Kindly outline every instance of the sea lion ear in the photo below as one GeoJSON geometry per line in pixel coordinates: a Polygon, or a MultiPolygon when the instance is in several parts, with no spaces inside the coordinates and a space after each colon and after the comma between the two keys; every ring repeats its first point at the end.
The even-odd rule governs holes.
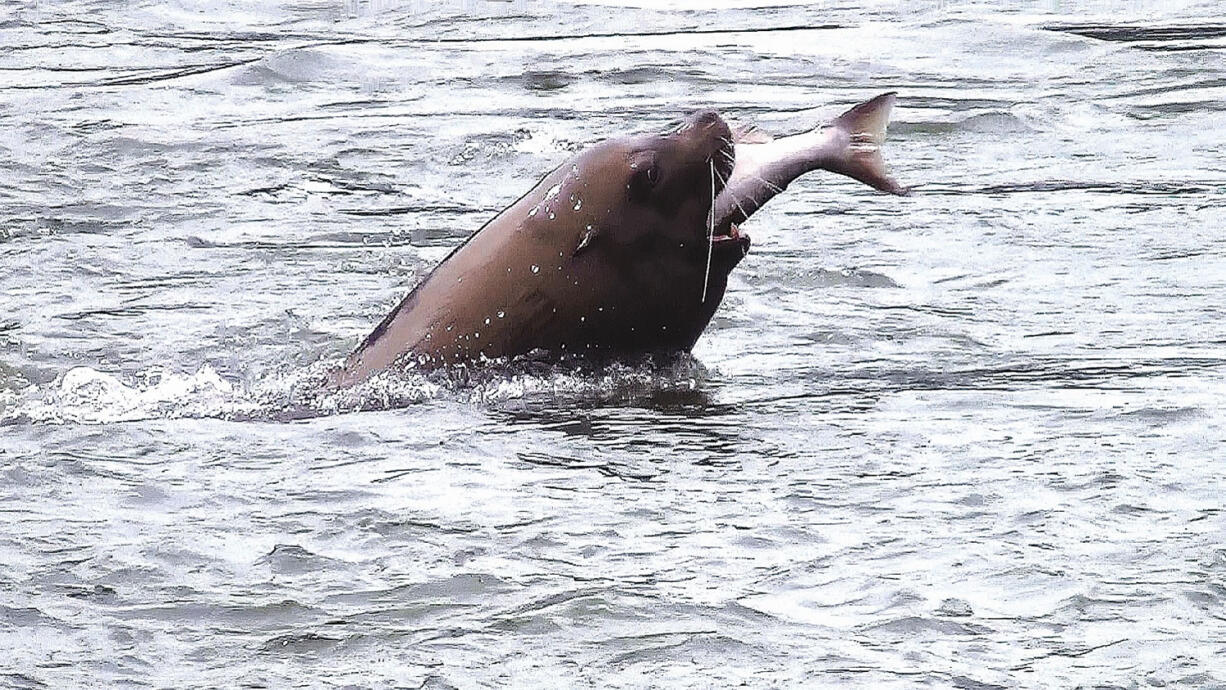
{"type": "Polygon", "coordinates": [[[591,225],[588,225],[572,253],[572,257],[577,256],[589,248],[594,237],[596,236],[597,232],[591,225]]]}
{"type": "Polygon", "coordinates": [[[638,153],[631,158],[629,164],[630,176],[626,186],[634,197],[642,199],[647,197],[660,180],[660,170],[656,162],[655,151],[647,150],[638,153]]]}

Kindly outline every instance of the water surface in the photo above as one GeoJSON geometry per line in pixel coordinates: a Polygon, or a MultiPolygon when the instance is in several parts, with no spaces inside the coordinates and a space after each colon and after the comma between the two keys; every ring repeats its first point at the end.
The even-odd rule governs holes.
{"type": "Polygon", "coordinates": [[[1214,687],[1226,683],[1226,550],[1223,546],[1226,242],[1225,235],[1226,32],[1214,2],[869,3],[834,7],[587,3],[563,11],[538,3],[263,2],[259,3],[8,3],[0,14],[0,451],[0,683],[17,687],[146,686],[645,687],[1214,687]],[[688,362],[587,367],[514,366],[485,371],[387,377],[348,396],[320,396],[312,388],[443,255],[573,151],[609,136],[656,129],[701,106],[782,134],[803,130],[887,89],[900,92],[886,157],[917,194],[901,200],[826,174],[802,178],[745,226],[755,246],[732,276],[724,304],[688,362]]]}

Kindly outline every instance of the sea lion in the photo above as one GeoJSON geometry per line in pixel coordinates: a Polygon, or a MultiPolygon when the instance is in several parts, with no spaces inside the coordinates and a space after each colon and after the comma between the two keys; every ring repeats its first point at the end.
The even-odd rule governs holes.
{"type": "Polygon", "coordinates": [[[714,110],[695,112],[668,133],[611,139],[583,151],[544,177],[534,188],[486,224],[447,257],[366,337],[331,380],[345,387],[395,365],[432,366],[514,356],[537,350],[558,354],[608,356],[689,351],[710,320],[725,292],[728,274],[748,252],[750,241],[737,226],[799,174],[820,168],[836,171],[896,193],[902,189],[887,176],[877,151],[893,96],[888,94],[858,106],[831,123],[831,132],[772,140],[756,130],[733,130],[714,110]]]}

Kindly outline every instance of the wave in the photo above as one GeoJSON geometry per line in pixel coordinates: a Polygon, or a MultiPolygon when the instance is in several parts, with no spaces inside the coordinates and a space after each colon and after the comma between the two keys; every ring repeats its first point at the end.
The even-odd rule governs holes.
{"type": "Polygon", "coordinates": [[[534,361],[531,356],[473,366],[456,366],[428,371],[411,369],[383,372],[349,389],[335,389],[328,384],[329,375],[341,360],[321,361],[305,368],[271,373],[249,384],[228,379],[206,364],[192,373],[174,373],[151,369],[128,381],[115,374],[85,366],[71,368],[49,385],[0,389],[0,424],[107,424],[155,419],[214,418],[241,421],[286,421],[363,411],[397,409],[433,401],[442,401],[530,410],[536,407],[581,406],[612,404],[672,407],[707,404],[706,369],[689,355],[658,361],[650,357],[628,362],[593,363],[580,360],[534,361]]]}

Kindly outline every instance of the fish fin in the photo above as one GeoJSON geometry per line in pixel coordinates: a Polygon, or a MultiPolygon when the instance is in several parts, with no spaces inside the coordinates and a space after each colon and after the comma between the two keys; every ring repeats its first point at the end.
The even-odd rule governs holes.
{"type": "Polygon", "coordinates": [[[753,124],[736,124],[731,129],[734,144],[760,144],[767,143],[774,140],[773,136],[764,130],[753,124]]]}
{"type": "Polygon", "coordinates": [[[881,154],[890,113],[896,98],[896,93],[889,92],[855,106],[835,119],[830,125],[848,134],[847,143],[829,169],[865,183],[879,190],[898,195],[905,196],[910,194],[910,190],[902,186],[889,174],[881,154]]]}

